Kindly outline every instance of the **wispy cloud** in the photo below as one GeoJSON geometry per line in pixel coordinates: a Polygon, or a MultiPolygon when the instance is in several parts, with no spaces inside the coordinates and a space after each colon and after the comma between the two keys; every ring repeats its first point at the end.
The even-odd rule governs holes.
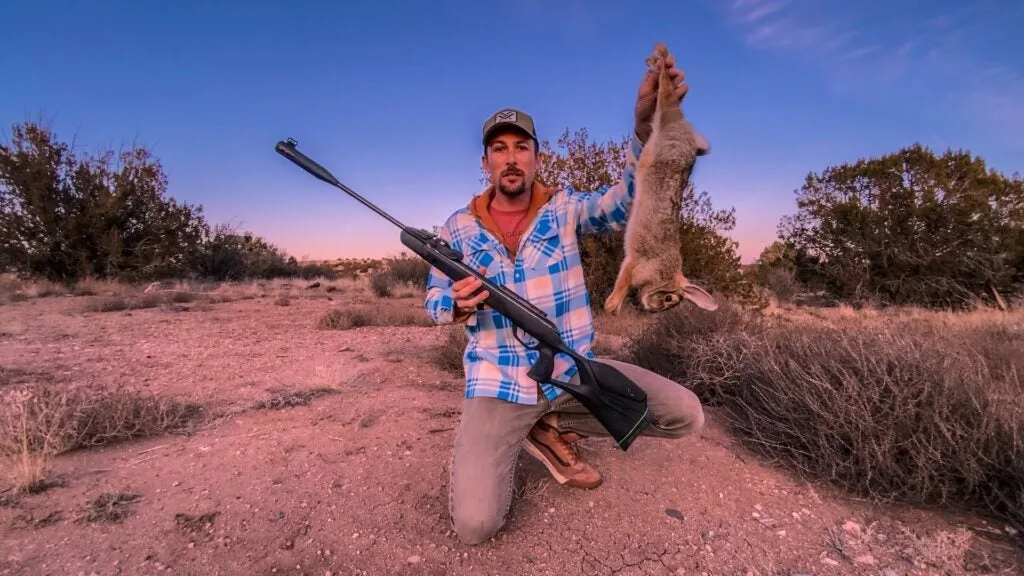
{"type": "Polygon", "coordinates": [[[786,52],[821,66],[823,71],[842,90],[908,89],[965,116],[990,133],[1003,136],[1019,145],[1024,145],[1024,64],[1018,32],[1024,22],[1024,4],[981,0],[970,3],[932,0],[868,0],[860,2],[842,2],[838,0],[727,0],[717,6],[723,9],[729,22],[751,48],[786,52]]]}

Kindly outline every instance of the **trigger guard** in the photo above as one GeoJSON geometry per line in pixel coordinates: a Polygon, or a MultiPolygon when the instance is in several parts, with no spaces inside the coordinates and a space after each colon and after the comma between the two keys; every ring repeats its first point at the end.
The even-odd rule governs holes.
{"type": "Polygon", "coordinates": [[[539,340],[535,345],[531,346],[525,343],[521,337],[520,338],[519,331],[522,329],[518,327],[513,327],[513,334],[517,341],[527,349],[533,351],[539,347],[540,343],[539,340]]]}

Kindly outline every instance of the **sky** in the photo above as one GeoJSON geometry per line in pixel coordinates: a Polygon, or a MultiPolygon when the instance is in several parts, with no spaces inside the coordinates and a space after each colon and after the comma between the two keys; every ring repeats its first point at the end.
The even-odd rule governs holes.
{"type": "Polygon", "coordinates": [[[88,151],[139,145],[149,148],[169,174],[168,196],[202,207],[207,220],[249,230],[298,258],[378,257],[402,251],[398,228],[335,188],[319,181],[274,151],[277,141],[295,137],[300,150],[333,172],[343,183],[407,224],[430,230],[480,191],[480,132],[487,115],[508,106],[533,114],[541,138],[554,141],[564,129],[585,129],[599,142],[629,134],[637,88],[654,42],[666,42],[691,87],[682,107],[690,121],[712,144],[711,154],[698,160],[693,184],[710,195],[715,208],[736,209],[735,239],[744,262],[751,262],[775,237],[779,218],[795,211],[795,193],[808,173],[862,158],[887,154],[917,142],[937,150],[967,149],[1007,176],[1024,169],[1024,1],[862,0],[571,0],[316,2],[178,0],[174,2],[7,0],[0,4],[7,48],[0,53],[0,140],[9,141],[11,125],[28,120],[45,120],[60,138],[88,151]]]}

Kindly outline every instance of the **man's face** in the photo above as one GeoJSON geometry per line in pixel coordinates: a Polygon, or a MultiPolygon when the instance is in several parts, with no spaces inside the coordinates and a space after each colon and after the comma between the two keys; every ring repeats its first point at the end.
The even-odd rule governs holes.
{"type": "Polygon", "coordinates": [[[533,139],[519,130],[509,129],[495,134],[489,142],[482,161],[484,170],[489,174],[491,182],[495,185],[498,192],[510,197],[516,197],[531,189],[538,164],[538,158],[533,139]]]}

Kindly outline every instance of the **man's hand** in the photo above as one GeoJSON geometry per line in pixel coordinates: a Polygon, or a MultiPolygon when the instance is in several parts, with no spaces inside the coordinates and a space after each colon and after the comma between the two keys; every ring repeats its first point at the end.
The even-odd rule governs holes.
{"type": "MultiPolygon", "coordinates": [[[[468,276],[454,283],[452,287],[456,308],[455,313],[456,317],[463,315],[467,315],[472,312],[479,303],[486,299],[489,294],[488,290],[484,290],[475,296],[471,296],[482,284],[480,280],[472,276],[468,276]]],[[[482,267],[478,270],[482,274],[486,273],[486,268],[482,267]]]]}
{"type": "MultiPolygon", "coordinates": [[[[659,71],[648,69],[641,81],[638,92],[635,110],[635,131],[641,142],[645,143],[652,132],[651,122],[656,106],[656,98],[659,81],[659,71]]],[[[684,82],[684,72],[675,66],[675,56],[670,54],[664,61],[664,65],[669,67],[669,76],[675,88],[677,98],[682,99],[689,87],[684,82]]]]}

